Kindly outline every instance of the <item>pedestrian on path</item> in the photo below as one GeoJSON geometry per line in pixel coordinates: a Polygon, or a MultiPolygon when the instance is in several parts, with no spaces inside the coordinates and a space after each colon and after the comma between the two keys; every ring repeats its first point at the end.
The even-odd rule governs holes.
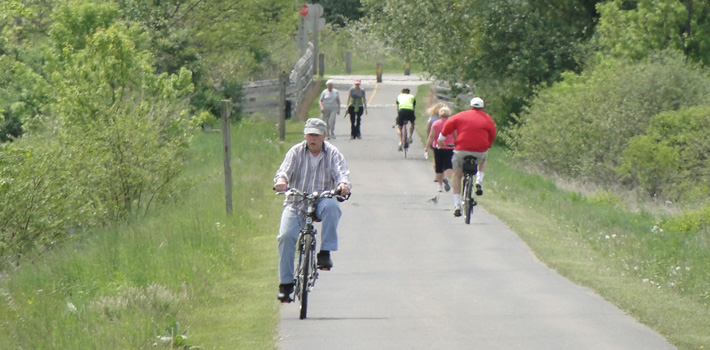
{"type": "Polygon", "coordinates": [[[438,119],[432,124],[425,147],[425,153],[428,147],[433,148],[434,158],[435,177],[438,184],[438,192],[450,191],[451,187],[448,179],[450,178],[453,172],[452,159],[455,139],[453,134],[447,136],[441,146],[438,145],[437,139],[446,122],[451,114],[451,111],[448,107],[444,106],[438,110],[438,119]]]}
{"type": "Polygon", "coordinates": [[[338,90],[334,89],[332,80],[328,80],[326,83],[326,89],[323,90],[320,96],[319,102],[321,113],[321,119],[326,122],[327,126],[326,130],[328,140],[336,138],[334,130],[337,117],[339,115],[341,103],[338,90]]]}
{"type": "Polygon", "coordinates": [[[367,106],[365,90],[361,88],[361,80],[357,78],[354,82],[354,86],[349,89],[348,98],[346,104],[348,107],[348,113],[350,117],[351,125],[351,139],[361,139],[361,117],[363,113],[367,114],[367,106]]]}

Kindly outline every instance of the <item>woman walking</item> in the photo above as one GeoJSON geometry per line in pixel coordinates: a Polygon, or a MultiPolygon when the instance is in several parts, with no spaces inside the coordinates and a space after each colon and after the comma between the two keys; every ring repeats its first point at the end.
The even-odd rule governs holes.
{"type": "Polygon", "coordinates": [[[326,83],[326,89],[323,90],[319,99],[321,114],[321,119],[327,123],[327,136],[328,140],[336,138],[334,130],[335,126],[336,118],[340,111],[340,104],[341,104],[338,90],[334,89],[332,80],[328,80],[326,83]]]}
{"type": "Polygon", "coordinates": [[[349,89],[348,100],[347,98],[348,114],[350,115],[351,127],[351,139],[361,139],[361,117],[363,113],[367,114],[367,106],[365,90],[361,88],[361,80],[357,78],[354,82],[354,86],[349,89]]]}
{"type": "Polygon", "coordinates": [[[425,148],[430,146],[433,147],[434,157],[434,164],[436,180],[439,186],[438,191],[442,193],[445,189],[447,192],[451,189],[448,178],[450,178],[453,172],[452,167],[452,159],[454,148],[454,138],[453,134],[448,136],[444,141],[444,145],[441,147],[437,147],[437,139],[445,123],[451,115],[451,110],[445,106],[440,108],[438,113],[440,118],[433,123],[426,143],[425,148]]]}

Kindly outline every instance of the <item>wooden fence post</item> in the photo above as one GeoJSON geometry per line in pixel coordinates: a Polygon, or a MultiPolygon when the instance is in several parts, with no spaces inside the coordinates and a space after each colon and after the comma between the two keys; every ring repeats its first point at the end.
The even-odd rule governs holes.
{"type": "Polygon", "coordinates": [[[346,66],[346,74],[351,74],[351,70],[352,52],[348,51],[347,53],[346,51],[346,56],[345,60],[346,66]]]}
{"type": "Polygon", "coordinates": [[[321,79],[324,75],[324,53],[323,55],[322,53],[318,55],[318,60],[319,62],[318,67],[319,65],[318,74],[320,78],[321,76],[321,79]]]}
{"type": "Polygon", "coordinates": [[[279,97],[280,106],[281,106],[280,110],[279,125],[280,139],[281,141],[285,140],[285,131],[286,109],[286,87],[288,83],[287,76],[285,72],[281,72],[279,79],[279,90],[280,94],[279,97]]]}
{"type": "Polygon", "coordinates": [[[222,114],[222,136],[224,169],[225,179],[225,191],[226,211],[228,215],[232,215],[232,187],[231,164],[231,128],[229,120],[229,117],[231,109],[231,100],[221,100],[222,114]]]}

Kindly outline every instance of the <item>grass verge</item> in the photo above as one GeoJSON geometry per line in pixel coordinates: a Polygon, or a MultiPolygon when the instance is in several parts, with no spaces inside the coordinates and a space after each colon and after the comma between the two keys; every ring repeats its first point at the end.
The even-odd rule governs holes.
{"type": "Polygon", "coordinates": [[[198,134],[188,173],[195,186],[181,202],[165,206],[149,217],[137,218],[109,229],[85,233],[82,239],[57,247],[49,253],[12,271],[5,271],[0,280],[0,349],[180,349],[195,346],[206,349],[274,349],[276,329],[279,320],[274,295],[277,285],[275,237],[282,203],[271,191],[273,173],[288,147],[301,137],[300,124],[288,123],[288,142],[278,143],[278,129],[273,123],[245,121],[232,129],[233,152],[232,156],[234,213],[230,216],[225,213],[221,152],[221,133],[198,134]]]}
{"type": "Polygon", "coordinates": [[[486,175],[486,195],[481,205],[502,220],[528,244],[541,261],[576,283],[589,287],[645,324],[661,333],[673,344],[682,350],[710,348],[710,310],[707,292],[710,288],[709,251],[695,246],[706,247],[710,236],[707,231],[684,236],[676,232],[664,231],[658,227],[664,219],[648,212],[628,210],[620,197],[608,191],[585,196],[578,193],[558,189],[551,180],[521,171],[500,149],[492,148],[486,175]]]}
{"type": "MultiPolygon", "coordinates": [[[[188,173],[195,185],[182,201],[162,208],[149,217],[136,219],[106,230],[87,233],[86,238],[66,244],[0,277],[0,349],[172,349],[196,346],[206,349],[275,349],[279,307],[274,297],[277,283],[275,238],[282,202],[271,192],[271,176],[288,148],[302,138],[302,122],[287,122],[287,141],[279,142],[275,123],[245,121],[232,129],[233,150],[234,214],[225,215],[220,133],[198,135],[188,173]]],[[[517,232],[543,262],[573,281],[593,289],[663,335],[682,350],[710,348],[710,310],[708,296],[710,274],[707,229],[683,234],[657,229],[665,220],[649,213],[629,211],[613,193],[599,193],[586,196],[558,189],[551,180],[523,172],[499,148],[492,148],[486,179],[486,195],[481,204],[517,232]]],[[[425,102],[429,90],[425,85],[418,89],[417,100],[425,102]]],[[[417,115],[424,119],[425,103],[419,103],[417,115]]],[[[418,123],[417,132],[423,138],[425,123],[418,123]]]]}

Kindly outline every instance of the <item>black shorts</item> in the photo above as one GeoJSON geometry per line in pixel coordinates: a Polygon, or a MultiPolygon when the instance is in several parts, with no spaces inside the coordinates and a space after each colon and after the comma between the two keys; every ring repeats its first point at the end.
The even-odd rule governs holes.
{"type": "Polygon", "coordinates": [[[453,149],[440,149],[436,148],[438,149],[434,149],[434,155],[435,173],[443,173],[445,170],[453,168],[452,163],[453,149]]]}
{"type": "Polygon", "coordinates": [[[403,126],[405,121],[410,121],[408,122],[414,123],[415,119],[415,115],[413,110],[405,109],[400,109],[399,108],[398,113],[396,120],[396,124],[399,126],[403,126]]]}

